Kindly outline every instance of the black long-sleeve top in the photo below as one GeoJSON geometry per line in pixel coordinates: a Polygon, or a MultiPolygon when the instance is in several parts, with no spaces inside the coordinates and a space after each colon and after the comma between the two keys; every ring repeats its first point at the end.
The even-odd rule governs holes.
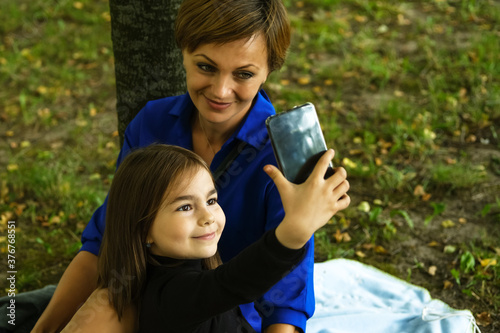
{"type": "Polygon", "coordinates": [[[251,302],[256,300],[276,283],[298,263],[304,254],[304,249],[294,250],[285,247],[277,240],[274,229],[269,231],[257,241],[231,260],[215,269],[211,270],[202,270],[201,260],[178,260],[165,257],[155,256],[161,265],[148,265],[147,280],[140,307],[140,332],[203,332],[232,333],[255,332],[239,312],[238,305],[251,302]]]}

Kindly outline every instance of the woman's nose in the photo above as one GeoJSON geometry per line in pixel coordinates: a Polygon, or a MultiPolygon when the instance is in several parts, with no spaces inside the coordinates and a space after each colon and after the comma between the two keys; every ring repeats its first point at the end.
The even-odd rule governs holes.
{"type": "Polygon", "coordinates": [[[217,75],[213,82],[212,89],[213,97],[223,101],[227,97],[231,94],[232,86],[232,79],[233,78],[228,75],[217,75]]]}

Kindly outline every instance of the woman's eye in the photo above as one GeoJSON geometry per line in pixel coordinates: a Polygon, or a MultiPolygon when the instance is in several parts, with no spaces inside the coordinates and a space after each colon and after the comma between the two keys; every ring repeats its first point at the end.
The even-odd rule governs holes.
{"type": "Polygon", "coordinates": [[[197,64],[197,67],[201,69],[202,71],[206,72],[210,72],[210,73],[215,71],[215,68],[213,66],[206,64],[202,63],[198,63],[200,64],[197,64]]]}
{"type": "Polygon", "coordinates": [[[213,205],[217,204],[218,200],[217,202],[217,199],[213,198],[211,200],[210,198],[207,202],[207,205],[213,205]]]}
{"type": "Polygon", "coordinates": [[[252,78],[254,76],[253,73],[247,72],[240,72],[236,74],[237,77],[241,79],[246,80],[252,78]]]}
{"type": "Polygon", "coordinates": [[[184,205],[180,207],[176,210],[179,211],[187,211],[191,210],[191,206],[189,205],[184,205]]]}

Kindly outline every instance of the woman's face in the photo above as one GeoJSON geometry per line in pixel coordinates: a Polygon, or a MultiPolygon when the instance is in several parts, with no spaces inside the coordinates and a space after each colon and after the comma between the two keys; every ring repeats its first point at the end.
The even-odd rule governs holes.
{"type": "Polygon", "coordinates": [[[260,35],[256,35],[248,40],[244,39],[224,44],[206,44],[199,46],[193,53],[183,50],[184,65],[186,72],[188,92],[201,116],[207,121],[211,123],[224,125],[226,127],[236,126],[245,116],[249,110],[256,95],[269,74],[267,62],[267,47],[264,38],[260,35]]]}
{"type": "Polygon", "coordinates": [[[151,250],[153,254],[164,256],[176,259],[196,259],[209,258],[217,252],[217,245],[225,224],[225,215],[217,201],[217,193],[211,177],[206,169],[200,168],[192,172],[186,172],[180,175],[178,181],[172,186],[173,190],[167,195],[150,228],[147,239],[148,243],[152,243],[151,250]]]}

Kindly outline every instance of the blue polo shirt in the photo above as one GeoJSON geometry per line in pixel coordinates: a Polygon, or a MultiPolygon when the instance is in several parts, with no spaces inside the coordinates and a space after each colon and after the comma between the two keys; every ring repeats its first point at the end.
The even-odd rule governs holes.
{"type": "MultiPolygon", "coordinates": [[[[210,167],[213,173],[228,154],[238,148],[239,154],[220,177],[217,183],[219,203],[226,215],[226,224],[219,245],[219,250],[223,261],[227,261],[261,237],[266,231],[275,227],[283,220],[284,213],[279,194],[273,182],[262,169],[267,164],[277,165],[272,149],[265,125],[265,119],[276,112],[263,90],[258,93],[254,105],[241,125],[215,156],[210,167]]],[[[274,286],[258,301],[240,306],[244,316],[257,331],[275,323],[287,323],[298,327],[305,331],[306,320],[311,317],[314,311],[313,270],[314,257],[313,238],[306,244],[306,256],[294,270],[274,286]]],[[[123,146],[117,161],[118,166],[123,159],[132,149],[156,143],[161,143],[179,146],[193,150],[191,123],[191,117],[195,108],[188,94],[149,101],[128,126],[125,133],[123,146]]],[[[82,235],[82,250],[98,255],[104,229],[107,198],[105,202],[93,215],[82,235]]]]}

